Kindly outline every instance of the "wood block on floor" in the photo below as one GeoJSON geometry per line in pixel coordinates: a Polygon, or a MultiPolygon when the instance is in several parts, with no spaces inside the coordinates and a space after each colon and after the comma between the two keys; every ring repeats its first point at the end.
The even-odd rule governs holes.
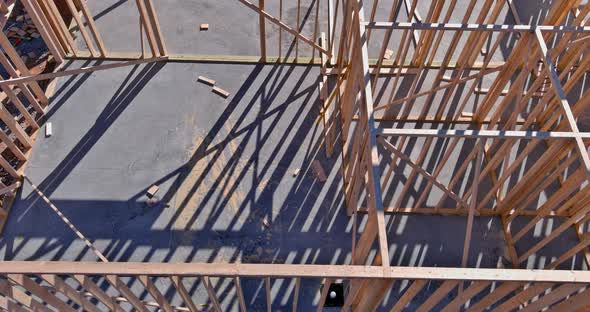
{"type": "Polygon", "coordinates": [[[204,76],[199,76],[198,79],[199,82],[203,82],[204,83],[212,86],[215,85],[216,81],[211,79],[204,76]]]}
{"type": "Polygon", "coordinates": [[[147,190],[146,194],[150,197],[156,196],[154,195],[159,191],[159,187],[157,185],[153,185],[147,190]]]}
{"type": "Polygon", "coordinates": [[[224,97],[225,98],[229,97],[230,93],[218,87],[213,87],[213,92],[214,92],[224,97]]]}
{"type": "Polygon", "coordinates": [[[51,122],[47,122],[45,125],[45,136],[47,137],[51,137],[52,135],[52,124],[51,122]]]}

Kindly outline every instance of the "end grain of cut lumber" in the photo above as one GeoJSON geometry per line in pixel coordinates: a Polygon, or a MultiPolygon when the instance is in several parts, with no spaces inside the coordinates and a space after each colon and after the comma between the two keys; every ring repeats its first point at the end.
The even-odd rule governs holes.
{"type": "Polygon", "coordinates": [[[211,79],[204,76],[199,76],[198,79],[199,82],[202,82],[209,85],[213,86],[215,85],[216,81],[211,79]]]}
{"type": "Polygon", "coordinates": [[[327,178],[326,174],[319,160],[314,160],[312,163],[312,169],[314,172],[314,173],[320,182],[324,182],[328,179],[327,178]]]}
{"type": "Polygon", "coordinates": [[[209,28],[209,24],[207,23],[202,23],[204,24],[200,24],[200,30],[203,31],[207,31],[209,28]]]}
{"type": "Polygon", "coordinates": [[[45,129],[45,136],[47,137],[51,137],[52,135],[52,124],[53,123],[49,122],[47,124],[46,122],[45,129]]]}
{"type": "Polygon", "coordinates": [[[224,97],[225,98],[229,97],[230,93],[226,91],[225,90],[218,87],[213,87],[213,92],[214,92],[224,97]]]}
{"type": "Polygon", "coordinates": [[[157,185],[153,185],[147,190],[146,194],[150,197],[156,196],[154,195],[159,191],[159,187],[157,185]]]}

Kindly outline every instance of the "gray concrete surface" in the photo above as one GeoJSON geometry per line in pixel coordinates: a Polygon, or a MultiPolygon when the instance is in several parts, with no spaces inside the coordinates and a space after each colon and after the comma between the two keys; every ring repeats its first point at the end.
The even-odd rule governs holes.
{"type": "MultiPolygon", "coordinates": [[[[341,190],[340,156],[327,160],[321,143],[322,128],[318,122],[318,69],[301,66],[274,66],[168,63],[136,66],[60,79],[47,117],[53,123],[54,135],[49,138],[39,137],[27,173],[65,214],[112,261],[169,262],[220,262],[345,264],[350,260],[352,222],[346,217],[341,190]],[[198,75],[209,76],[232,95],[225,99],[211,92],[211,88],[195,81],[198,75]],[[309,166],[314,159],[319,159],[329,174],[329,180],[323,184],[314,177],[309,166]],[[157,204],[150,203],[144,193],[151,184],[160,184],[157,204]],[[291,172],[301,167],[301,173],[294,177],[291,172]]],[[[160,19],[171,53],[258,55],[257,17],[235,1],[228,1],[177,3],[173,1],[156,1],[160,19]],[[201,21],[211,23],[210,32],[197,32],[201,21]]],[[[62,260],[97,261],[95,257],[26,184],[21,192],[0,242],[0,258],[7,260],[62,260]]],[[[391,263],[396,265],[456,267],[460,265],[466,224],[465,217],[417,216],[387,216],[391,263]]],[[[134,1],[90,1],[107,46],[113,51],[132,52],[139,50],[137,19],[134,1]]],[[[509,266],[499,219],[476,217],[468,267],[495,267],[509,266]]],[[[572,230],[534,255],[525,266],[532,268],[540,267],[578,241],[572,230]]],[[[273,308],[284,309],[291,304],[293,285],[290,281],[272,280],[273,308]]],[[[265,309],[265,284],[256,279],[245,279],[246,301],[255,309],[265,309]]],[[[304,281],[301,297],[301,310],[308,310],[319,301],[317,281],[304,281]]],[[[225,309],[237,309],[229,280],[219,280],[214,283],[225,309]]],[[[524,241],[529,245],[541,239],[560,222],[552,219],[539,223],[524,241]]],[[[395,284],[383,308],[391,307],[407,285],[403,281],[395,284]]],[[[206,304],[206,292],[201,285],[191,290],[197,303],[206,304]]],[[[405,203],[409,205],[420,195],[424,185],[419,184],[405,203]]],[[[561,268],[581,268],[580,257],[564,264],[561,268]]],[[[473,147],[466,143],[454,156],[459,159],[473,147]]],[[[443,181],[452,178],[455,168],[450,168],[441,174],[443,181]]],[[[403,178],[392,183],[390,195],[400,188],[403,178]]],[[[292,3],[285,3],[284,12],[292,15],[292,3]]],[[[86,63],[77,60],[67,67],[76,68],[86,63]]],[[[409,167],[403,166],[397,173],[409,175],[409,167]]],[[[518,229],[527,219],[518,219],[513,228],[518,229]]],[[[394,201],[393,196],[386,195],[386,205],[394,201]]],[[[415,109],[419,111],[424,103],[417,100],[415,109]]],[[[271,2],[268,10],[276,10],[277,3],[271,2]]],[[[440,196],[440,190],[433,189],[432,197],[440,196]]],[[[160,287],[170,286],[163,281],[158,281],[160,287]]],[[[517,245],[518,250],[525,250],[528,246],[517,245]]],[[[419,300],[427,300],[428,290],[419,300]]],[[[434,283],[426,289],[436,289],[434,283]]]]}
{"type": "MultiPolygon", "coordinates": [[[[300,66],[271,66],[168,63],[123,68],[62,79],[52,100],[48,121],[53,122],[54,134],[51,138],[39,137],[27,173],[65,214],[111,261],[174,262],[349,263],[352,225],[346,216],[342,201],[339,156],[326,160],[320,142],[321,129],[317,123],[317,69],[300,66]],[[200,74],[217,80],[220,86],[231,92],[229,100],[212,93],[210,87],[195,81],[200,74]],[[309,167],[313,159],[320,159],[330,178],[325,184],[316,180],[309,167]],[[144,191],[152,184],[160,185],[159,204],[150,205],[144,191]],[[298,177],[291,176],[295,168],[302,168],[298,177]],[[267,217],[268,227],[261,221],[267,217]]],[[[0,255],[7,260],[64,260],[95,261],[96,257],[26,185],[20,194],[0,243],[0,255]]],[[[387,220],[392,264],[426,266],[456,266],[460,265],[466,221],[464,217],[414,216],[389,216],[387,220]]],[[[494,267],[508,265],[499,220],[491,218],[478,218],[475,223],[469,267],[494,267]]],[[[260,280],[246,282],[247,294],[254,304],[263,304],[265,294],[258,289],[260,280]]],[[[309,281],[302,301],[312,305],[317,294],[317,285],[309,281]]],[[[557,242],[535,257],[549,258],[564,247],[564,242],[557,242]]],[[[278,298],[293,290],[288,282],[283,282],[274,290],[278,298]]],[[[275,300],[277,307],[288,305],[290,300],[275,300]]],[[[200,288],[194,295],[202,300],[204,296],[200,288]]],[[[226,306],[235,305],[234,301],[227,299],[226,306]]],[[[567,243],[575,242],[573,232],[567,243]]],[[[221,290],[227,282],[218,283],[221,290]]],[[[542,233],[535,231],[537,240],[542,233]]]]}

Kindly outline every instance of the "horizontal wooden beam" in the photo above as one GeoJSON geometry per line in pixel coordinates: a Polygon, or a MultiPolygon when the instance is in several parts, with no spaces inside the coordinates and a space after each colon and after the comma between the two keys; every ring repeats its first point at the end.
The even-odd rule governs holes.
{"type": "MultiPolygon", "coordinates": [[[[424,215],[443,215],[466,216],[468,215],[468,210],[464,208],[441,208],[437,209],[435,208],[421,207],[417,208],[411,207],[394,207],[388,206],[384,208],[384,212],[388,214],[405,214],[409,215],[413,214],[424,215]]],[[[503,212],[490,208],[483,208],[478,211],[479,216],[501,216],[503,212]]],[[[516,216],[529,217],[534,217],[538,215],[538,211],[534,210],[523,210],[515,212],[516,216]]],[[[547,217],[554,217],[567,218],[571,217],[571,214],[564,212],[557,212],[553,211],[547,214],[547,217]]],[[[358,210],[359,213],[368,213],[368,207],[361,206],[358,210]]]]}
{"type": "Polygon", "coordinates": [[[365,24],[367,28],[374,29],[388,29],[411,30],[439,30],[462,31],[483,31],[506,32],[532,32],[537,29],[541,31],[560,32],[574,32],[579,33],[586,32],[590,32],[590,26],[571,26],[567,25],[563,26],[539,25],[520,25],[498,24],[470,24],[448,23],[420,23],[398,22],[366,22],[365,24]]]}
{"type": "MultiPolygon", "coordinates": [[[[232,55],[225,55],[221,54],[215,55],[182,53],[184,54],[168,54],[166,61],[169,62],[211,63],[261,64],[260,56],[232,55]]],[[[126,52],[109,52],[108,57],[94,57],[87,52],[80,51],[77,56],[71,55],[66,56],[66,60],[90,60],[113,61],[125,61],[141,59],[142,53],[126,52]]],[[[322,65],[320,57],[287,57],[267,56],[266,64],[274,64],[278,63],[287,64],[296,64],[304,66],[314,65],[318,66],[322,65]]],[[[398,73],[398,68],[403,68],[402,74],[416,74],[419,67],[408,62],[400,66],[395,64],[393,60],[384,60],[380,72],[385,75],[398,73]]],[[[461,67],[454,59],[443,66],[443,62],[439,61],[434,61],[425,66],[424,69],[438,69],[442,68],[451,69],[455,69],[461,67]]],[[[501,67],[506,63],[503,61],[490,61],[486,67],[488,69],[492,69],[501,67]]],[[[464,69],[469,70],[480,70],[483,66],[483,62],[475,62],[471,65],[465,66],[464,69]]],[[[375,68],[378,60],[374,58],[369,58],[369,63],[371,68],[375,68]]],[[[331,74],[338,74],[337,70],[333,70],[331,74]]]]}
{"type": "Polygon", "coordinates": [[[311,278],[371,279],[376,278],[401,279],[457,280],[504,281],[525,281],[568,283],[590,283],[590,271],[556,270],[499,269],[469,268],[419,267],[403,267],[393,266],[385,268],[381,266],[347,265],[278,264],[209,263],[165,263],[111,262],[107,263],[95,262],[62,262],[40,261],[0,261],[0,274],[81,274],[85,275],[162,276],[196,277],[200,276],[231,277],[263,277],[286,278],[292,277],[311,278]]]}
{"type": "Polygon", "coordinates": [[[110,64],[90,66],[80,68],[76,69],[59,71],[51,73],[40,74],[36,75],[24,76],[18,78],[14,78],[0,81],[0,85],[9,85],[22,83],[27,82],[45,80],[60,77],[68,76],[97,71],[112,69],[122,67],[155,62],[163,61],[167,60],[167,57],[155,57],[157,58],[141,59],[125,62],[110,64]]]}
{"type": "Polygon", "coordinates": [[[574,139],[578,138],[585,139],[590,139],[590,133],[586,132],[575,133],[573,132],[562,132],[554,131],[550,132],[542,131],[527,131],[495,130],[457,130],[435,129],[392,129],[378,128],[374,130],[374,134],[385,136],[401,136],[424,137],[454,137],[477,138],[499,138],[506,139],[510,138],[521,139],[574,139]]]}

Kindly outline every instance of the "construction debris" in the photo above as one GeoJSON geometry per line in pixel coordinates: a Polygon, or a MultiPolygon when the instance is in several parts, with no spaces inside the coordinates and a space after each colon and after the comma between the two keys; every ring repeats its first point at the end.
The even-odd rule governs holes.
{"type": "Polygon", "coordinates": [[[15,22],[12,26],[8,28],[8,30],[6,34],[9,39],[15,39],[30,40],[33,38],[39,38],[40,36],[36,26],[33,22],[28,15],[20,15],[16,17],[15,22]]]}
{"type": "Polygon", "coordinates": [[[51,122],[47,122],[45,126],[45,136],[47,137],[51,137],[52,135],[52,124],[51,122]]]}
{"type": "Polygon", "coordinates": [[[324,182],[328,179],[327,178],[326,174],[320,162],[317,159],[313,161],[311,165],[314,172],[314,173],[320,182],[324,182]]]}
{"type": "Polygon", "coordinates": [[[211,79],[204,76],[199,76],[198,79],[199,82],[202,82],[209,85],[213,86],[215,85],[216,81],[211,79]]]}
{"type": "Polygon", "coordinates": [[[146,193],[150,198],[155,196],[155,194],[159,191],[159,187],[156,185],[152,185],[146,192],[146,193]]]}
{"type": "Polygon", "coordinates": [[[218,87],[213,87],[213,92],[214,92],[224,97],[225,98],[229,97],[230,93],[226,91],[225,90],[218,87]]]}

